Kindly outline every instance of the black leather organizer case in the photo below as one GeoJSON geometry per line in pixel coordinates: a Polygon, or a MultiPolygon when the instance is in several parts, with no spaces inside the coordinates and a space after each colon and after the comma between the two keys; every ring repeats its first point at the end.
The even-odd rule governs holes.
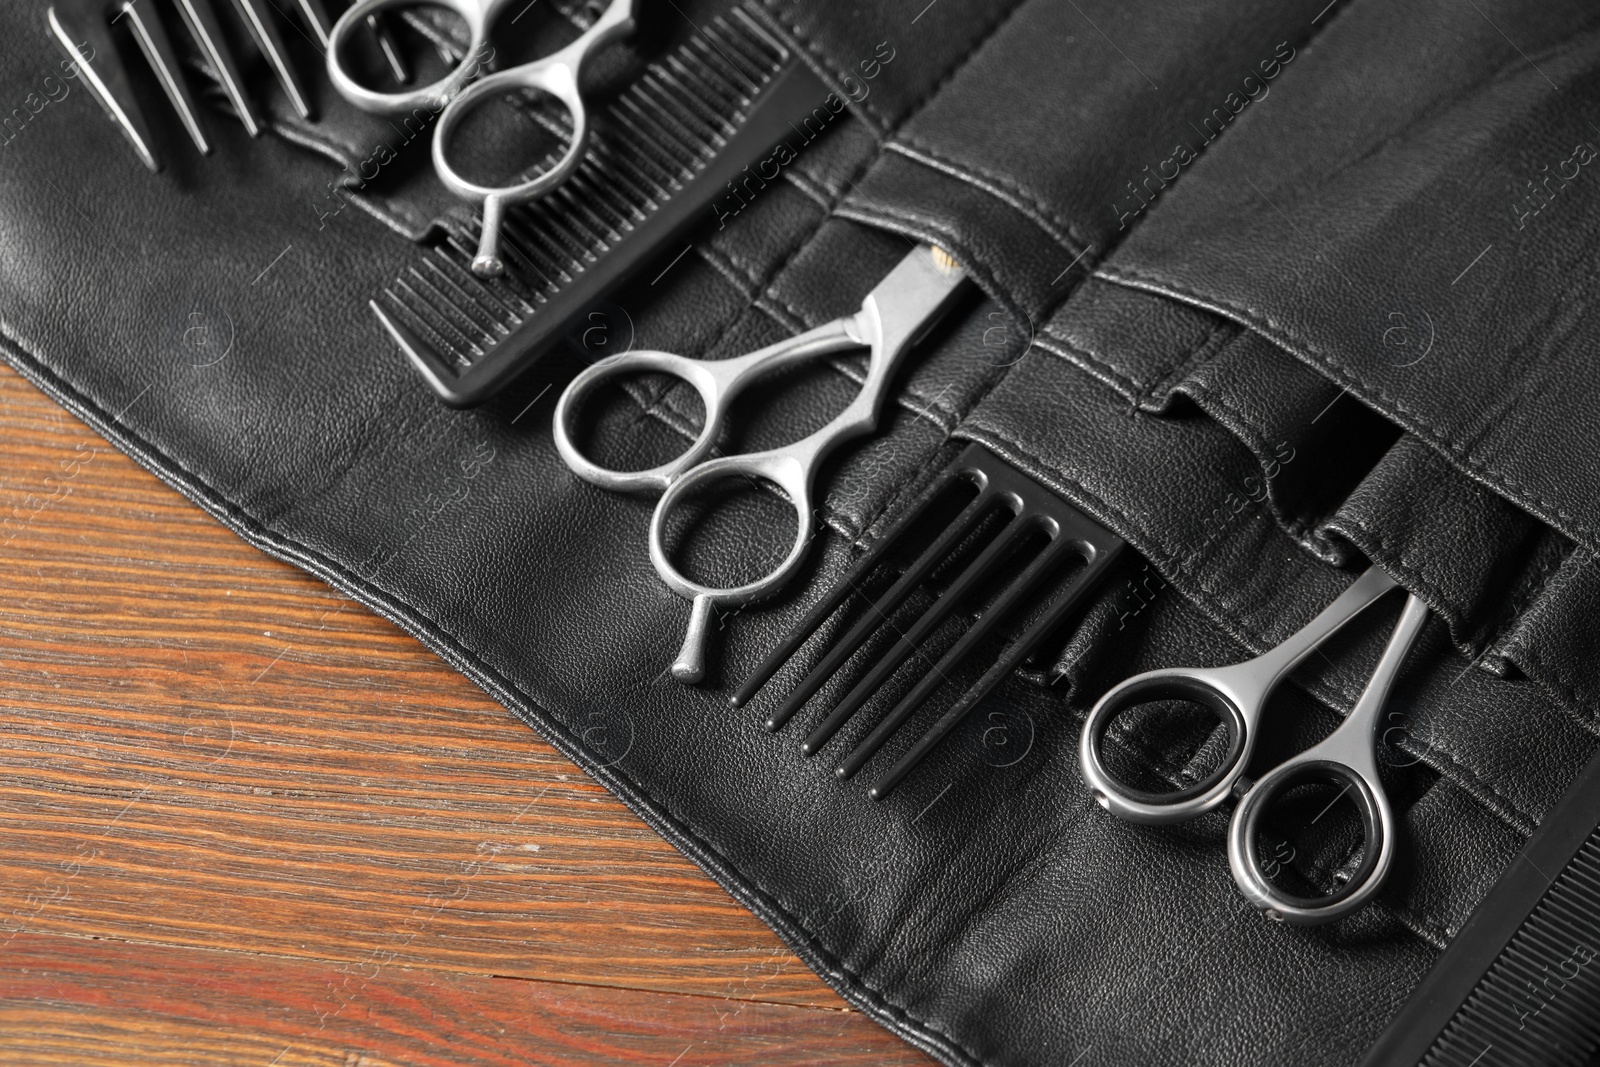
{"type": "MultiPolygon", "coordinates": [[[[1600,468],[1594,457],[1595,242],[1600,173],[1547,181],[1600,142],[1600,8],[1540,2],[1210,0],[1155,10],[1111,1],[818,5],[769,0],[761,16],[853,103],[725,227],[708,224],[670,271],[617,293],[637,346],[714,357],[741,353],[849,311],[916,239],[948,248],[980,284],[912,358],[880,433],[846,450],[824,476],[824,537],[786,595],[723,620],[706,684],[689,689],[664,678],[688,611],[651,570],[643,541],[653,501],[603,492],[570,476],[550,441],[553,398],[585,361],[580,351],[556,353],[490,404],[461,412],[443,407],[377,329],[365,307],[457,205],[436,192],[416,146],[363,189],[335,188],[387,134],[313,79],[321,121],[306,125],[275,100],[274,135],[251,142],[229,121],[211,122],[217,151],[147,176],[83,90],[48,105],[0,150],[0,342],[8,362],[254,545],[306,568],[410,630],[590,772],[770,925],[829,983],[884,1025],[948,1064],[1342,1064],[1357,1061],[1596,750],[1600,688],[1600,468]],[[1236,892],[1225,864],[1223,814],[1167,829],[1118,823],[1092,803],[1077,771],[1076,739],[1087,705],[1121,677],[1160,665],[1229,662],[1280,641],[1347,585],[1366,559],[1381,565],[1436,611],[1395,696],[1385,771],[1403,825],[1398,868],[1377,905],[1323,929],[1268,924],[1236,892]],[[725,696],[887,520],[969,442],[982,443],[1128,540],[1129,555],[1049,656],[992,698],[1017,742],[1001,758],[972,731],[954,737],[883,804],[761,727],[766,697],[730,712],[725,696]],[[180,338],[196,307],[231,331],[231,350],[216,362],[188,359],[180,338]]],[[[1344,632],[1284,690],[1257,759],[1265,766],[1326,734],[1353,702],[1387,627],[1344,632]]],[[[854,394],[864,364],[850,355],[779,389],[735,430],[735,446],[771,444],[817,426],[854,394]]],[[[641,380],[593,433],[614,457],[685,443],[697,414],[688,390],[641,380]]],[[[58,62],[40,9],[0,10],[0,93],[21,101],[58,62]]],[[[597,75],[618,85],[663,41],[724,6],[668,4],[597,75]]],[[[1178,730],[1125,738],[1153,774],[1181,775],[1199,740],[1178,730]]],[[[1347,855],[1306,848],[1302,877],[1328,885],[1347,855]]],[[[846,744],[897,696],[892,687],[847,729],[846,744]]]]}

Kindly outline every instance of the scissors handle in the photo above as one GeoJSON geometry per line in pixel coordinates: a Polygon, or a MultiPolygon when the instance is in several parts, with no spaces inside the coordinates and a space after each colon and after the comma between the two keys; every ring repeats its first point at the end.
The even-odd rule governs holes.
{"type": "Polygon", "coordinates": [[[562,184],[580,164],[589,134],[588,113],[580,92],[580,74],[589,56],[613,40],[633,32],[633,0],[611,0],[603,13],[577,38],[551,55],[486,76],[458,93],[442,111],[432,145],[432,159],[437,176],[450,191],[462,199],[483,204],[483,217],[479,245],[471,269],[481,277],[495,277],[505,269],[499,253],[500,228],[505,208],[537,199],[562,184]],[[529,90],[551,95],[570,113],[574,127],[563,153],[554,163],[528,180],[497,186],[474,183],[454,168],[446,149],[458,124],[487,98],[513,90],[529,90]]]}
{"type": "Polygon", "coordinates": [[[924,243],[905,256],[864,299],[857,314],[832,325],[871,350],[866,377],[856,398],[828,423],[801,440],[776,449],[714,459],[677,476],[659,499],[650,529],[650,556],[659,576],[670,588],[694,602],[683,648],[671,669],[675,679],[691,684],[702,680],[711,608],[719,605],[740,606],[775,594],[798,572],[815,532],[813,486],[817,470],[839,444],[875,430],[888,389],[904,357],[954,302],[966,279],[965,272],[945,251],[924,243]],[[680,501],[696,489],[732,476],[775,484],[790,500],[798,516],[794,545],[777,567],[765,576],[737,587],[711,587],[683,575],[672,562],[664,541],[669,516],[680,501]]]}
{"type": "Polygon", "coordinates": [[[1096,800],[1111,813],[1129,820],[1153,825],[1186,821],[1217,808],[1233,793],[1247,766],[1255,745],[1258,723],[1266,702],[1281,680],[1321,643],[1398,583],[1374,565],[1300,630],[1264,654],[1238,664],[1220,668],[1168,668],[1137,675],[1112,688],[1091,708],[1080,738],[1080,766],[1096,800]],[[1228,732],[1227,749],[1218,766],[1204,777],[1179,789],[1157,793],[1136,789],[1117,779],[1105,758],[1104,748],[1111,725],[1120,713],[1137,705],[1162,700],[1177,700],[1202,705],[1216,714],[1228,732]]]}
{"type": "Polygon", "coordinates": [[[429,118],[440,112],[465,83],[478,75],[489,58],[485,49],[490,23],[509,0],[436,0],[439,4],[458,15],[466,24],[470,41],[466,56],[443,77],[429,84],[398,91],[380,91],[363,86],[346,67],[344,58],[350,48],[350,38],[371,17],[389,9],[416,5],[414,0],[358,0],[334,22],[328,36],[326,57],[328,76],[338,92],[355,107],[370,113],[409,117],[421,110],[429,118]]]}
{"type": "Polygon", "coordinates": [[[369,17],[391,7],[414,6],[416,0],[358,0],[336,22],[329,34],[326,67],[336,90],[358,108],[377,114],[439,116],[431,150],[434,167],[440,180],[454,195],[483,205],[483,225],[472,269],[483,278],[504,272],[499,252],[500,227],[505,208],[541,197],[564,182],[581,161],[589,131],[588,114],[578,88],[583,65],[591,54],[634,28],[633,0],[611,0],[596,21],[572,42],[548,56],[502,70],[468,85],[493,58],[486,41],[495,17],[510,0],[438,0],[465,21],[470,39],[466,56],[443,77],[427,85],[401,91],[378,91],[363,86],[347,69],[344,58],[351,34],[369,17]],[[532,90],[553,96],[572,116],[573,130],[564,152],[552,165],[531,179],[498,186],[478,184],[463,176],[450,161],[446,146],[464,116],[488,97],[512,90],[532,90]]]}
{"type": "Polygon", "coordinates": [[[836,319],[796,336],[739,357],[723,360],[701,360],[649,349],[609,356],[582,371],[562,392],[554,412],[554,438],[558,450],[569,469],[585,481],[613,491],[663,491],[685,471],[706,459],[724,428],[732,401],[758,378],[804,360],[861,346],[863,342],[852,333],[854,318],[836,319]],[[705,410],[701,431],[689,448],[671,461],[643,471],[618,471],[603,467],[586,457],[573,440],[574,422],[582,401],[605,382],[650,372],[667,374],[683,380],[697,390],[705,410]]]}
{"type": "Polygon", "coordinates": [[[698,682],[704,674],[704,648],[713,607],[742,605],[774,593],[798,571],[815,530],[812,490],[816,469],[839,443],[874,430],[895,371],[905,356],[952,304],[966,281],[966,273],[946,252],[926,244],[915,247],[865,298],[857,312],[755,352],[729,360],[703,361],[660,352],[638,352],[609,357],[578,375],[563,392],[555,410],[554,435],[559,453],[578,477],[608,489],[663,491],[650,524],[649,552],[659,576],[672,590],[693,601],[689,630],[672,672],[681,682],[698,682]],[[672,562],[665,539],[669,516],[687,495],[720,480],[736,477],[773,484],[793,503],[797,517],[796,538],[785,558],[766,576],[739,586],[713,587],[684,576],[672,562]],[[701,396],[705,411],[704,425],[694,443],[675,460],[648,470],[624,473],[603,468],[584,457],[572,440],[572,423],[580,399],[607,379],[649,371],[671,373],[690,383],[701,396]],[[855,399],[829,423],[797,442],[767,451],[703,460],[712,452],[732,402],[756,378],[800,360],[861,346],[871,349],[866,379],[855,399]]]}
{"type": "Polygon", "coordinates": [[[1393,811],[1381,784],[1376,757],[1376,734],[1390,690],[1428,616],[1427,606],[1414,595],[1410,595],[1376,668],[1351,712],[1335,732],[1317,745],[1275,767],[1248,791],[1235,812],[1230,827],[1228,851],[1230,870],[1241,892],[1271,919],[1295,925],[1313,925],[1331,921],[1364,906],[1381,888],[1391,866],[1397,840],[1393,811]],[[1266,811],[1289,789],[1313,780],[1343,787],[1339,796],[1351,795],[1363,823],[1362,860],[1340,889],[1329,895],[1309,898],[1291,895],[1278,888],[1254,853],[1266,811]]]}

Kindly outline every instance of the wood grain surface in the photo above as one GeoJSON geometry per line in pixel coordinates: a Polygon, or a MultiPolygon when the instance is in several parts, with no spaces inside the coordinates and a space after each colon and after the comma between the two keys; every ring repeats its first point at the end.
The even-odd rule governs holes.
{"type": "Polygon", "coordinates": [[[659,1064],[928,1064],[928,1060],[847,1007],[754,918],[574,766],[406,634],[314,579],[249,547],[8,370],[0,367],[0,854],[0,1060],[7,1064],[236,1064],[256,1067],[659,1064]]]}

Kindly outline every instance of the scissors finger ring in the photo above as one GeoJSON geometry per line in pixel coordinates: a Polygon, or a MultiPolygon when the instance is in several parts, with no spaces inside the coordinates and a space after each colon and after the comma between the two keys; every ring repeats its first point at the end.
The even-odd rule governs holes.
{"type": "Polygon", "coordinates": [[[565,390],[556,407],[554,429],[557,449],[577,476],[606,489],[662,491],[649,528],[649,554],[656,571],[668,588],[692,601],[689,627],[671,673],[679,680],[691,684],[704,678],[705,649],[714,607],[738,607],[776,593],[799,568],[815,529],[813,486],[816,471],[836,446],[873,430],[897,368],[914,345],[954,302],[966,281],[966,273],[944,251],[922,244],[906,256],[865,298],[857,312],[740,357],[713,362],[658,352],[635,352],[611,357],[580,374],[565,390]],[[691,494],[734,476],[775,486],[791,501],[797,516],[796,538],[780,563],[767,575],[737,586],[711,586],[683,574],[673,562],[667,544],[669,517],[691,494]],[[688,381],[700,393],[705,409],[705,424],[690,448],[671,462],[643,471],[626,472],[604,469],[583,455],[573,440],[575,415],[582,398],[607,379],[649,371],[669,373],[688,381]],[[753,381],[801,361],[861,346],[870,351],[866,380],[856,398],[827,424],[793,444],[764,451],[711,458],[733,402],[753,381]]]}
{"type": "Polygon", "coordinates": [[[586,60],[604,45],[633,31],[633,0],[611,0],[597,18],[575,40],[551,54],[498,71],[463,89],[489,62],[488,35],[493,22],[511,0],[441,0],[465,21],[469,36],[469,54],[444,77],[428,85],[396,92],[369,89],[356,80],[345,67],[344,50],[356,27],[385,8],[405,5],[412,0],[360,0],[343,14],[330,31],[326,65],[336,90],[358,108],[379,114],[437,114],[439,120],[432,147],[433,166],[440,180],[453,194],[482,206],[482,231],[471,269],[482,277],[494,277],[505,269],[499,253],[500,230],[505,208],[544,196],[563,183],[581,161],[589,131],[588,113],[578,85],[586,60]],[[449,160],[447,144],[465,114],[491,96],[513,90],[528,90],[553,96],[572,116],[572,130],[562,154],[533,178],[500,186],[475,183],[461,174],[449,160]]]}
{"type": "Polygon", "coordinates": [[[1382,887],[1396,847],[1394,817],[1379,777],[1375,752],[1377,728],[1391,687],[1426,620],[1429,609],[1411,594],[1378,662],[1355,705],[1340,727],[1318,744],[1274,768],[1253,784],[1244,779],[1266,702],[1283,678],[1329,637],[1398,584],[1384,572],[1372,566],[1306,626],[1263,655],[1229,667],[1164,669],[1134,676],[1107,692],[1088,713],[1080,740],[1080,764],[1095,800],[1113,814],[1132,821],[1159,824],[1187,820],[1216,809],[1231,796],[1243,796],[1229,826],[1229,867],[1243,895],[1272,918],[1294,924],[1324,923],[1361,907],[1382,887]],[[1341,788],[1332,802],[1349,795],[1360,815],[1364,837],[1361,860],[1335,892],[1315,898],[1288,893],[1272,881],[1279,861],[1259,861],[1254,853],[1270,807],[1292,788],[1316,781],[1341,788]],[[1105,751],[1113,720],[1126,709],[1161,699],[1201,704],[1217,715],[1228,735],[1219,765],[1198,780],[1162,793],[1134,788],[1115,775],[1105,751]]]}

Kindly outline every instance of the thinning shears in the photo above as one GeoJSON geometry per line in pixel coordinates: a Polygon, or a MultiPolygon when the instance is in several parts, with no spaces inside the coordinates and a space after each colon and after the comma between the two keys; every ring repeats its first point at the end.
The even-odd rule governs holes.
{"type": "Polygon", "coordinates": [[[630,33],[634,27],[633,0],[610,0],[588,28],[569,44],[549,55],[492,73],[466,85],[488,65],[488,37],[492,24],[512,0],[437,0],[464,20],[470,34],[467,55],[444,77],[428,85],[402,91],[378,91],[362,85],[345,67],[344,57],[351,35],[371,17],[391,7],[414,6],[415,0],[359,0],[332,25],[327,52],[328,73],[336,89],[356,107],[378,114],[403,115],[422,109],[438,113],[438,125],[432,144],[433,165],[440,180],[456,196],[482,204],[482,232],[472,269],[481,276],[493,277],[504,270],[499,253],[499,230],[505,207],[542,197],[566,180],[581,160],[589,130],[588,113],[578,85],[585,61],[606,44],[630,33]],[[472,182],[455,170],[445,148],[461,119],[488,96],[513,90],[544,92],[559,101],[572,116],[573,130],[562,157],[531,179],[498,187],[472,182]]]}
{"type": "Polygon", "coordinates": [[[924,243],[907,255],[863,300],[858,311],[756,351],[726,360],[706,361],[659,351],[634,351],[609,357],[582,371],[564,390],[554,412],[555,443],[567,466],[582,479],[608,490],[662,492],[649,527],[649,556],[659,576],[676,593],[694,602],[683,647],[671,670],[676,679],[691,684],[704,678],[705,646],[714,607],[737,607],[774,594],[799,570],[814,532],[813,485],[816,471],[837,445],[874,430],[892,378],[904,357],[954,302],[968,275],[946,252],[924,243]],[[710,587],[683,575],[670,559],[664,537],[669,514],[694,490],[733,476],[775,484],[792,503],[798,519],[794,544],[784,559],[766,576],[737,587],[710,587]],[[693,445],[673,461],[647,470],[626,472],[604,469],[581,454],[571,438],[573,417],[582,398],[606,380],[646,372],[664,373],[683,379],[696,389],[704,403],[705,423],[693,445]],[[795,443],[770,450],[711,458],[732,403],[754,380],[804,361],[862,346],[871,350],[865,381],[856,398],[830,422],[795,443]]]}
{"type": "Polygon", "coordinates": [[[1096,800],[1114,815],[1136,822],[1162,824],[1188,820],[1211,811],[1244,789],[1229,828],[1228,859],[1233,878],[1247,899],[1273,919],[1296,925],[1320,925],[1360,908],[1379,891],[1394,858],[1396,834],[1394,814],[1378,777],[1376,732],[1390,690],[1429,613],[1417,596],[1409,595],[1375,669],[1346,720],[1322,742],[1278,765],[1252,784],[1242,780],[1257,739],[1257,727],[1267,700],[1284,677],[1329,637],[1398,584],[1374,565],[1298,632],[1261,656],[1228,667],[1158,669],[1129,678],[1103,695],[1087,716],[1080,741],[1081,768],[1096,800]],[[1332,784],[1351,796],[1360,815],[1365,839],[1359,864],[1340,888],[1327,896],[1294,896],[1279,888],[1269,875],[1275,860],[1258,858],[1255,847],[1268,808],[1288,790],[1311,781],[1332,784]],[[1155,793],[1135,789],[1116,779],[1105,758],[1105,742],[1114,717],[1129,708],[1165,699],[1200,704],[1217,714],[1228,734],[1227,750],[1219,766],[1197,782],[1175,791],[1155,793]]]}

